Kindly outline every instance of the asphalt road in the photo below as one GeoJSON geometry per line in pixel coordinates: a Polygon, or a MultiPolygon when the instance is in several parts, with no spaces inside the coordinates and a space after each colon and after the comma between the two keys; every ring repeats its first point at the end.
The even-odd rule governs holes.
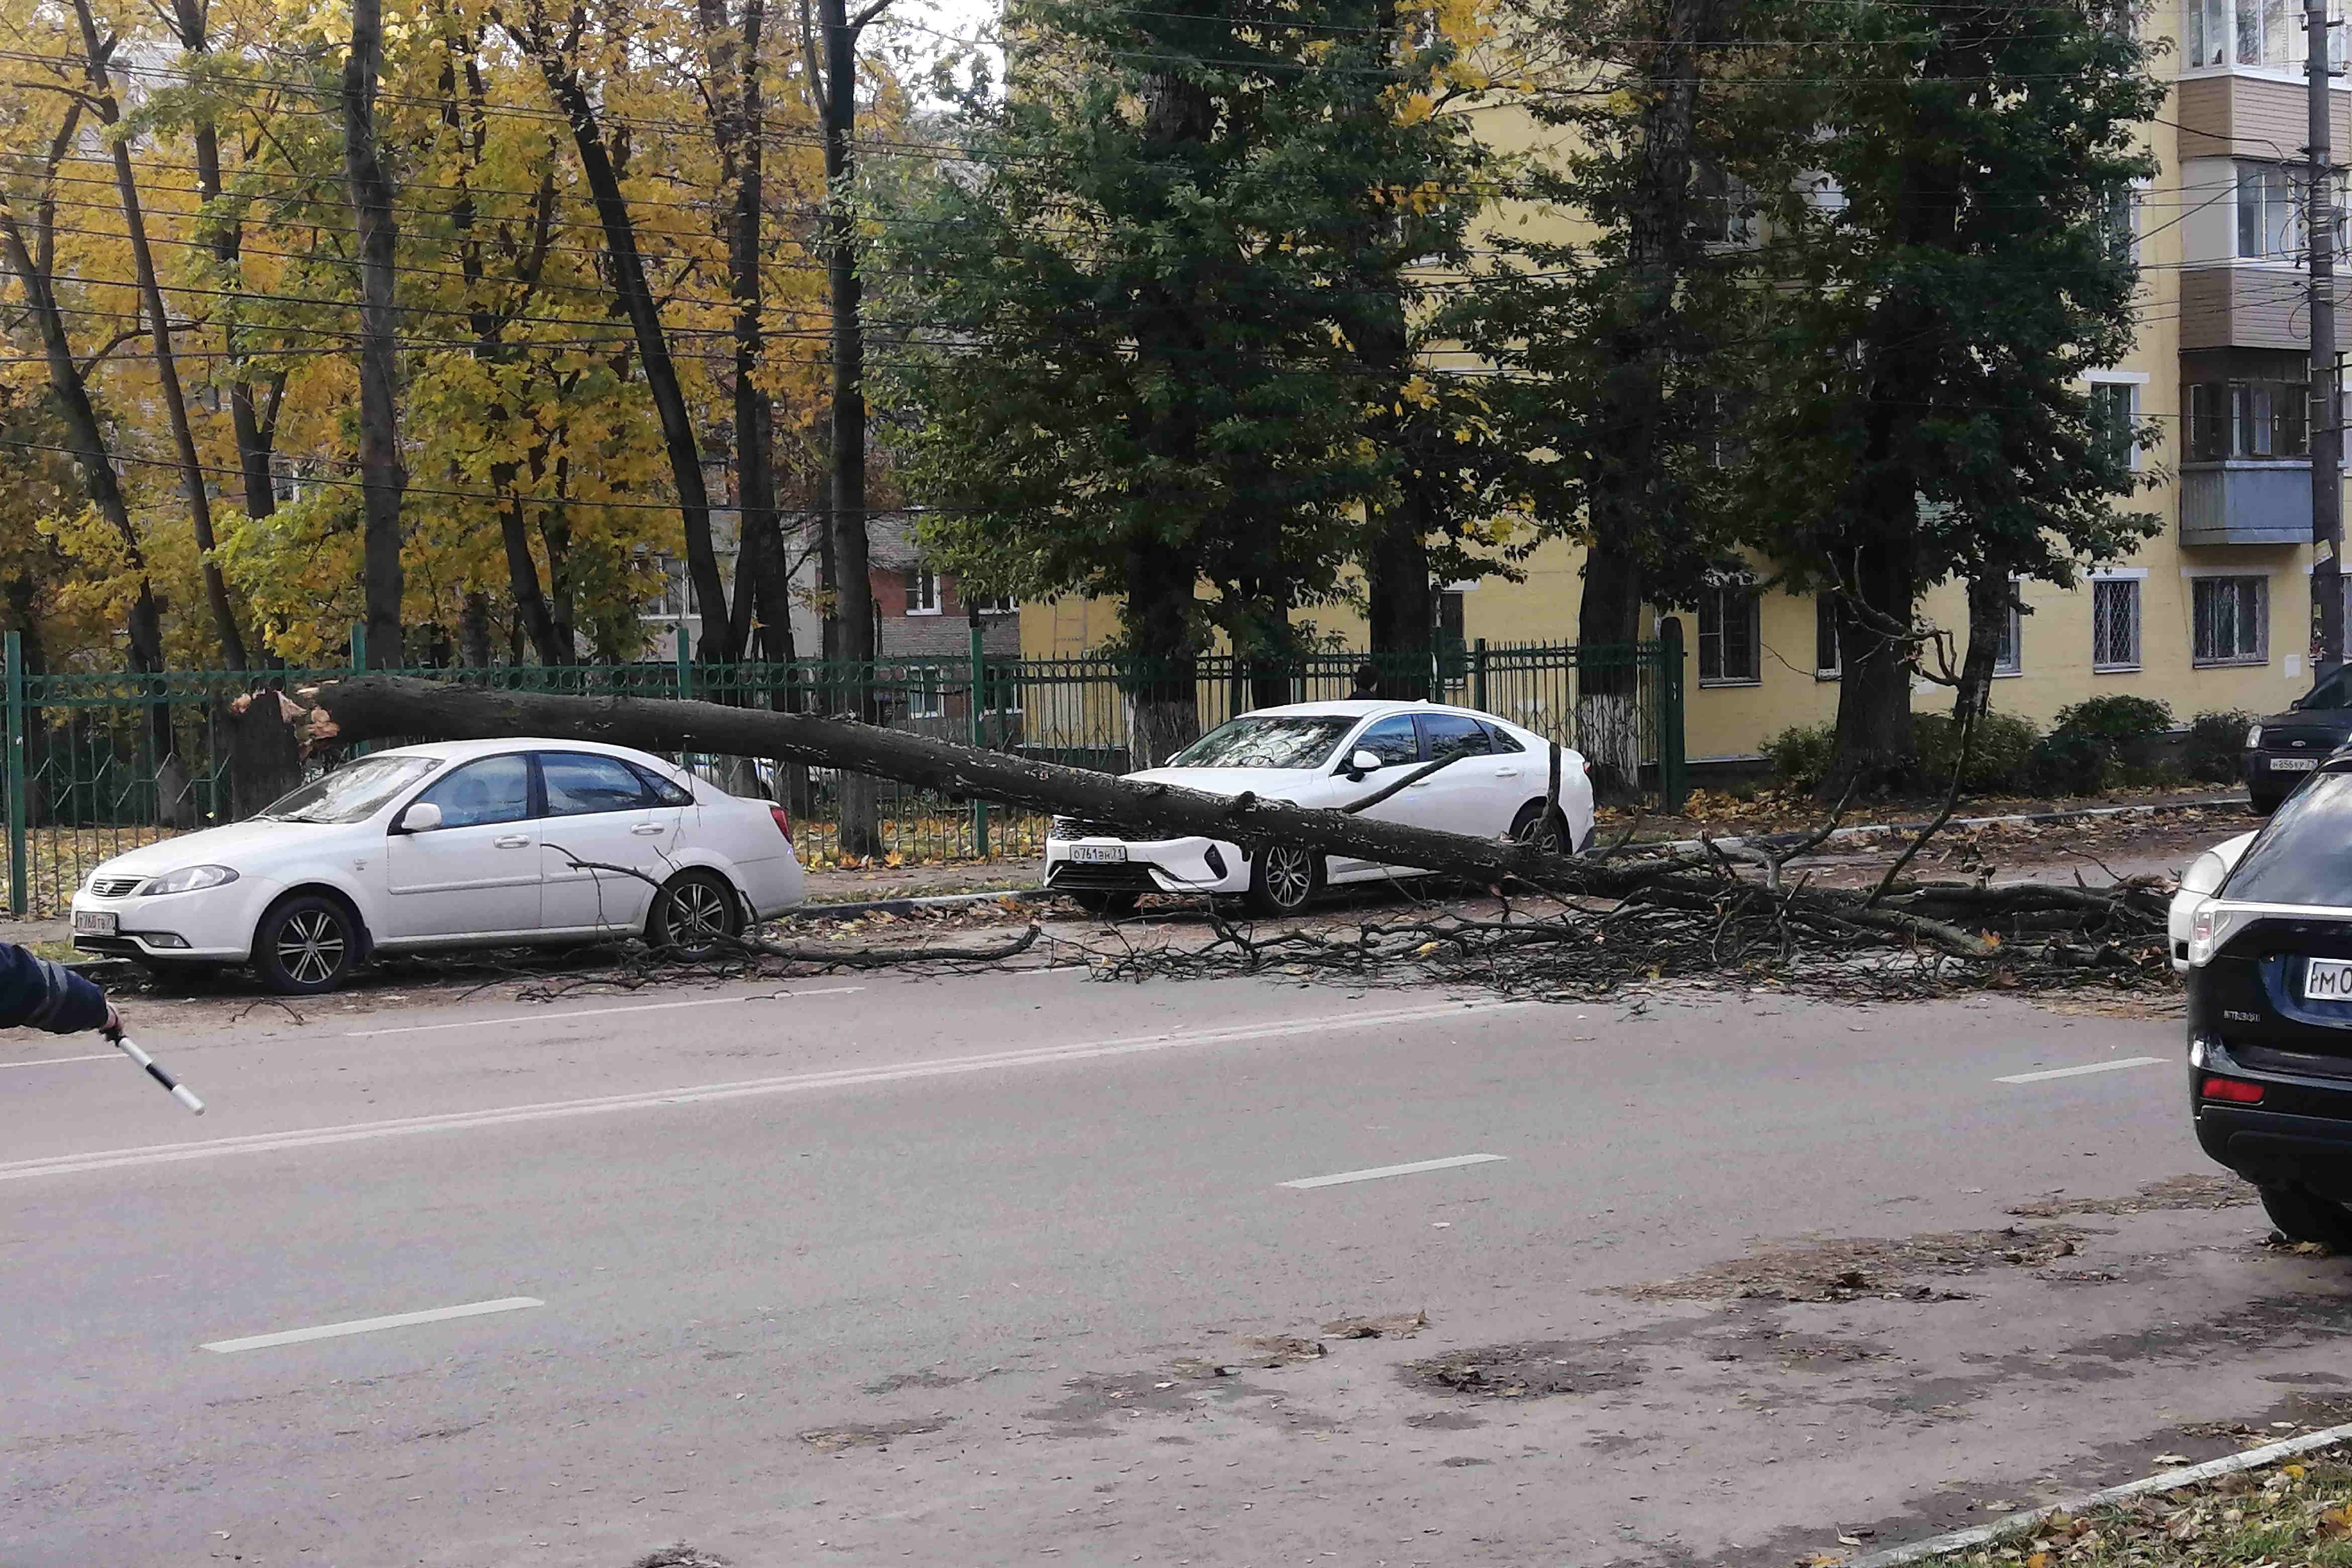
{"type": "Polygon", "coordinates": [[[1039,970],[930,980],[893,975],[556,1000],[383,994],[289,1014],[221,1000],[160,1009],[141,1037],[212,1104],[197,1121],[92,1041],[1,1035],[0,1564],[613,1564],[685,1539],[743,1564],[1777,1563],[1865,1530],[1875,1545],[2235,1443],[2199,1424],[2322,1420],[2352,1388],[2346,1265],[2264,1250],[2260,1215],[2210,1185],[2112,1213],[2010,1216],[2033,1200],[2113,1200],[2207,1168],[2185,1125],[2178,1023],[2055,1015],[2005,999],[1857,1010],[1770,996],[1682,995],[1584,1007],[1240,982],[1118,987],[1039,970]],[[1335,1319],[1427,1312],[1411,1338],[1319,1338],[1335,1319]],[[493,1309],[320,1337],[300,1331],[464,1307],[493,1309]],[[1775,1300],[1788,1279],[1835,1300],[1775,1300]]]}

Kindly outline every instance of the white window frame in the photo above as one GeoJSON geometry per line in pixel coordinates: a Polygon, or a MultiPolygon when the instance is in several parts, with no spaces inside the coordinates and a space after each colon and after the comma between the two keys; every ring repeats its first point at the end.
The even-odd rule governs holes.
{"type": "Polygon", "coordinates": [[[1694,620],[1697,629],[1696,640],[1699,684],[1703,687],[1753,687],[1761,685],[1760,597],[1752,580],[1740,575],[1712,583],[1704,588],[1694,620]],[[1724,595],[1738,592],[1748,609],[1746,616],[1752,673],[1722,674],[1722,610],[1724,595]],[[1718,673],[1711,676],[1706,673],[1710,636],[1706,629],[1709,602],[1716,605],[1717,626],[1713,637],[1718,673]]]}
{"type": "Polygon", "coordinates": [[[916,564],[906,569],[908,576],[906,615],[909,616],[940,616],[943,593],[940,576],[935,569],[924,564],[916,564]]]}
{"type": "Polygon", "coordinates": [[[1835,595],[1829,593],[1817,593],[1814,596],[1815,624],[1815,642],[1814,676],[1817,681],[1833,681],[1842,679],[1843,658],[1835,616],[1835,595]],[[1826,627],[1830,663],[1822,664],[1822,632],[1826,627]]]}
{"type": "Polygon", "coordinates": [[[2144,668],[2145,590],[2143,586],[2146,574],[2143,569],[2136,571],[2115,571],[2093,573],[2090,579],[2093,620],[2092,667],[2094,673],[2128,673],[2144,668]],[[2099,658],[2099,637],[2101,620],[2099,602],[2101,589],[2127,590],[2130,607],[2128,658],[2121,660],[2099,658]]]}
{"type": "MultiPolygon", "coordinates": [[[[2144,395],[2142,389],[2152,384],[2149,373],[2116,370],[2102,370],[2087,374],[2085,379],[2095,396],[2102,386],[2121,386],[2129,387],[2127,416],[2136,429],[2145,417],[2142,406],[2144,395]]],[[[2128,468],[2136,473],[2142,468],[2145,450],[2135,436],[2127,458],[2128,468]]]]}
{"type": "Polygon", "coordinates": [[[2267,574],[2218,571],[2200,571],[2189,577],[2189,649],[2192,668],[2257,668],[2269,663],[2270,578],[2267,574]],[[2257,609],[2254,616],[2255,647],[2252,653],[2237,653],[2228,656],[2200,656],[2197,653],[2199,590],[2206,584],[2217,582],[2256,583],[2257,609]]]}
{"type": "Polygon", "coordinates": [[[946,715],[945,691],[947,678],[946,667],[937,664],[918,663],[907,665],[905,671],[905,687],[908,701],[908,714],[910,719],[940,719],[946,715]]]}
{"type": "Polygon", "coordinates": [[[2018,580],[2012,579],[2008,605],[2003,647],[1997,649],[1991,673],[1995,679],[2017,678],[2024,673],[2022,658],[2022,610],[2018,580]]]}

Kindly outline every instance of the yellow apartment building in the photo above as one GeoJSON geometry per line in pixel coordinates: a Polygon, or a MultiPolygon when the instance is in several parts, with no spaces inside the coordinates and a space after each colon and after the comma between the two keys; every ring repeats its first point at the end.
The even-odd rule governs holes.
{"type": "MultiPolygon", "coordinates": [[[[1992,698],[1995,708],[2047,724],[2060,708],[2093,696],[2125,692],[2164,700],[2179,720],[2217,710],[2274,710],[2309,687],[2311,514],[2307,448],[2308,328],[2296,184],[2306,120],[2302,12],[2280,0],[2174,0],[2146,25],[2178,46],[2160,66],[2174,77],[2166,109],[2144,134],[2161,166],[2133,204],[2131,238],[2142,267],[2136,352],[2089,379],[2161,437],[2136,455],[2151,485],[2130,504],[2158,515],[2164,526],[2127,561],[2087,574],[2077,588],[2023,584],[1992,698]]],[[[1834,647],[1814,599],[1729,585],[1682,617],[1686,652],[1686,752],[1693,761],[1751,757],[1779,730],[1832,718],[1837,701],[1834,647]]],[[[1440,611],[1444,633],[1497,643],[1574,640],[1581,551],[1557,541],[1534,552],[1522,583],[1494,578],[1448,586],[1440,611]]],[[[1117,628],[1112,605],[1071,599],[1023,608],[1022,651],[1034,657],[1067,657],[1104,644],[1117,628]]],[[[1924,614],[1965,642],[1965,605],[1956,583],[1929,593],[1924,614]]],[[[2335,82],[2334,147],[2352,149],[2352,84],[2335,82]]],[[[1327,606],[1310,618],[1360,647],[1360,621],[1327,606]]],[[[1496,117],[1496,141],[1527,147],[1525,121],[1496,117]]],[[[1923,710],[1949,705],[1949,689],[1921,681],[1916,700],[1923,710]]]]}

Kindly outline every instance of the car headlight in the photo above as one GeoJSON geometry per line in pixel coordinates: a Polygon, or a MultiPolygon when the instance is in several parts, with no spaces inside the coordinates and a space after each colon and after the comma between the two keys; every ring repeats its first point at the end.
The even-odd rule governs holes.
{"type": "Polygon", "coordinates": [[[221,886],[237,879],[240,873],[232,868],[216,865],[199,865],[180,869],[149,880],[138,889],[138,896],[148,897],[197,890],[221,886]]]}
{"type": "Polygon", "coordinates": [[[2259,722],[2250,726],[2245,738],[2244,745],[2247,750],[2258,750],[2262,744],[2263,728],[2259,722]]]}

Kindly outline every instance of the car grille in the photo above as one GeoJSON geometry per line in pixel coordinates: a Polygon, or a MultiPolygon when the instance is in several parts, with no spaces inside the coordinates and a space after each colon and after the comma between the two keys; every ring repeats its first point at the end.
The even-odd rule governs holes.
{"type": "Polygon", "coordinates": [[[1088,838],[1108,839],[1124,842],[1150,837],[1146,833],[1115,825],[1066,816],[1056,816],[1053,821],[1051,832],[1053,837],[1063,840],[1088,838]]]}
{"type": "Polygon", "coordinates": [[[1056,863],[1046,885],[1053,889],[1102,889],[1155,891],[1160,889],[1146,866],[1137,862],[1097,864],[1063,861],[1056,863]]]}
{"type": "Polygon", "coordinates": [[[139,877],[95,879],[90,884],[89,890],[93,896],[107,899],[117,899],[130,896],[145,879],[139,877]]]}
{"type": "Polygon", "coordinates": [[[2274,728],[2265,726],[2261,749],[2265,752],[2290,752],[2325,756],[2345,742],[2345,735],[2335,729],[2312,726],[2289,726],[2274,728]]]}

